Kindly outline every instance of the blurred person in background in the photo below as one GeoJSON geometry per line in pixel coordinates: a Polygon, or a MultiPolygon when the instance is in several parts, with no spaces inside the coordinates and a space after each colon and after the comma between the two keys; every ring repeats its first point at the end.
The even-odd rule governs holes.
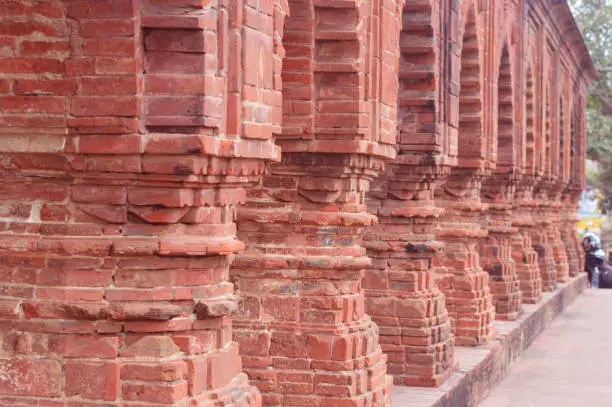
{"type": "Polygon", "coordinates": [[[589,284],[591,285],[593,277],[594,271],[597,268],[599,272],[599,288],[612,288],[612,268],[605,258],[605,254],[601,248],[601,242],[598,236],[590,232],[588,232],[583,236],[582,245],[585,252],[585,262],[584,271],[588,273],[589,284]]]}

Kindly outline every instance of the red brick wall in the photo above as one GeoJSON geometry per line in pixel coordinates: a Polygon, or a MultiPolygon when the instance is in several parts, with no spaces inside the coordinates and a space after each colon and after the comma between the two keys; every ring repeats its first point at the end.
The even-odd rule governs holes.
{"type": "Polygon", "coordinates": [[[240,405],[389,406],[393,375],[396,384],[438,386],[454,370],[454,346],[480,344],[493,337],[494,318],[516,319],[524,302],[536,303],[542,291],[578,272],[580,251],[575,232],[575,207],[584,182],[585,93],[594,71],[573,23],[568,25],[568,5],[550,1],[302,0],[6,0],[0,8],[0,404],[97,405],[240,405]]]}
{"type": "Polygon", "coordinates": [[[204,405],[223,404],[260,405],[260,395],[243,374],[237,345],[232,339],[231,315],[239,306],[227,273],[234,254],[245,247],[235,236],[235,209],[246,198],[244,186],[258,181],[267,161],[279,159],[279,151],[271,139],[280,131],[282,39],[283,22],[287,9],[283,2],[133,1],[92,1],[11,2],[2,3],[2,83],[0,131],[2,139],[2,196],[0,204],[2,304],[1,404],[14,404],[36,396],[81,405],[79,400],[126,405],[136,402],[179,405],[189,400],[204,405]]]}

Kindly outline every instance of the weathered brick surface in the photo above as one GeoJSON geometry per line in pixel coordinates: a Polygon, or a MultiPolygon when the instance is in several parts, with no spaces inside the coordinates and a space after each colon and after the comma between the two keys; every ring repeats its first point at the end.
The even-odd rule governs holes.
{"type": "Polygon", "coordinates": [[[565,2],[385,0],[99,0],[8,0],[0,3],[0,391],[10,405],[150,405],[389,406],[393,375],[395,384],[437,386],[453,373],[455,345],[480,345],[494,336],[494,318],[516,319],[522,303],[537,303],[541,293],[580,271],[581,250],[575,232],[577,199],[584,183],[585,93],[594,71],[574,25],[565,2]]]}
{"type": "Polygon", "coordinates": [[[229,264],[245,244],[236,239],[235,211],[246,198],[244,187],[259,180],[267,161],[280,159],[271,134],[280,127],[282,105],[280,76],[283,20],[288,8],[283,1],[258,4],[235,2],[88,1],[45,1],[39,2],[11,1],[2,3],[0,40],[6,38],[15,46],[1,52],[2,80],[0,138],[2,173],[0,223],[0,264],[2,283],[2,360],[8,361],[2,370],[1,387],[27,404],[35,397],[78,404],[130,405],[135,402],[150,405],[261,405],[261,397],[243,371],[237,345],[232,339],[231,315],[239,308],[229,276],[229,264]]]}
{"type": "Polygon", "coordinates": [[[238,212],[239,238],[246,242],[246,251],[235,259],[231,274],[244,301],[240,312],[234,319],[235,337],[241,346],[245,370],[262,392],[264,403],[271,405],[298,405],[310,402],[320,406],[353,405],[390,405],[391,380],[386,374],[386,360],[379,343],[378,329],[366,312],[361,281],[364,268],[371,264],[361,243],[362,231],[376,223],[376,216],[367,213],[364,198],[371,182],[383,168],[383,160],[394,157],[398,46],[399,2],[331,1],[327,2],[291,1],[285,36],[286,63],[283,67],[283,126],[277,140],[283,151],[281,163],[272,166],[260,185],[250,190],[246,206],[238,212]]]}

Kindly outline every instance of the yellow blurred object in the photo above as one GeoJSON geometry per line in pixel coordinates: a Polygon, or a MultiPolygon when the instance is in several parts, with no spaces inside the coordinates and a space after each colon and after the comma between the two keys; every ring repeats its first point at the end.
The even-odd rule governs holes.
{"type": "Polygon", "coordinates": [[[602,224],[602,217],[596,216],[590,217],[580,218],[577,225],[578,232],[584,232],[588,231],[593,232],[596,230],[601,230],[602,224]]]}

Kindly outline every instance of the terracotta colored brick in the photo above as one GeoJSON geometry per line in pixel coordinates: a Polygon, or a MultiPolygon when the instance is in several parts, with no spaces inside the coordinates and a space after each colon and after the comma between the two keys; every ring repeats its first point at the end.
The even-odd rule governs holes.
{"type": "Polygon", "coordinates": [[[82,335],[57,335],[49,338],[49,350],[51,353],[73,358],[92,358],[113,359],[117,357],[118,353],[118,337],[102,337],[82,335]]]}
{"type": "Polygon", "coordinates": [[[134,116],[139,112],[138,98],[134,96],[119,96],[113,97],[103,96],[95,98],[85,97],[78,97],[72,98],[70,106],[70,111],[72,115],[81,117],[88,116],[118,116],[125,117],[134,116]]]}
{"type": "Polygon", "coordinates": [[[56,397],[60,395],[61,389],[61,383],[62,367],[56,360],[13,358],[11,359],[0,359],[0,369],[5,372],[8,377],[0,382],[0,391],[5,395],[33,396],[44,397],[56,397]]]}
{"type": "Polygon", "coordinates": [[[117,399],[119,395],[119,363],[115,362],[88,362],[67,361],[66,364],[66,392],[67,396],[78,396],[85,399],[113,401],[117,399]]]}
{"type": "Polygon", "coordinates": [[[0,98],[0,108],[5,111],[9,112],[13,111],[22,112],[56,114],[64,113],[66,108],[64,98],[44,97],[40,96],[36,97],[30,96],[4,96],[0,98]]]}
{"type": "Polygon", "coordinates": [[[63,65],[59,60],[50,58],[49,59],[41,58],[0,58],[0,73],[7,74],[32,74],[53,73],[58,74],[63,71],[63,65]]]}
{"type": "Polygon", "coordinates": [[[38,56],[36,57],[44,56],[60,58],[69,56],[70,50],[70,46],[69,42],[65,41],[50,42],[46,41],[23,41],[21,45],[21,55],[24,56],[38,56]]]}
{"type": "Polygon", "coordinates": [[[129,400],[145,402],[168,404],[175,403],[184,399],[187,395],[187,382],[183,380],[182,381],[178,381],[173,384],[164,385],[160,384],[138,384],[126,383],[122,385],[122,398],[125,400],[129,400]]]}
{"type": "Polygon", "coordinates": [[[383,2],[321,1],[98,0],[11,1],[0,4],[0,14],[7,17],[0,28],[0,154],[0,296],[0,333],[5,370],[18,376],[0,383],[1,405],[41,404],[56,406],[209,404],[390,407],[392,384],[438,386],[455,370],[454,350],[457,345],[481,345],[493,337],[494,319],[519,317],[522,302],[532,302],[580,269],[575,210],[584,183],[586,91],[595,73],[574,25],[566,23],[559,38],[558,21],[572,21],[565,5],[530,4],[528,14],[516,2],[435,2],[387,0],[383,2]]]}
{"type": "Polygon", "coordinates": [[[185,378],[187,374],[187,364],[183,361],[167,361],[169,362],[153,363],[132,363],[121,365],[121,380],[135,380],[157,382],[170,382],[185,378]]]}

